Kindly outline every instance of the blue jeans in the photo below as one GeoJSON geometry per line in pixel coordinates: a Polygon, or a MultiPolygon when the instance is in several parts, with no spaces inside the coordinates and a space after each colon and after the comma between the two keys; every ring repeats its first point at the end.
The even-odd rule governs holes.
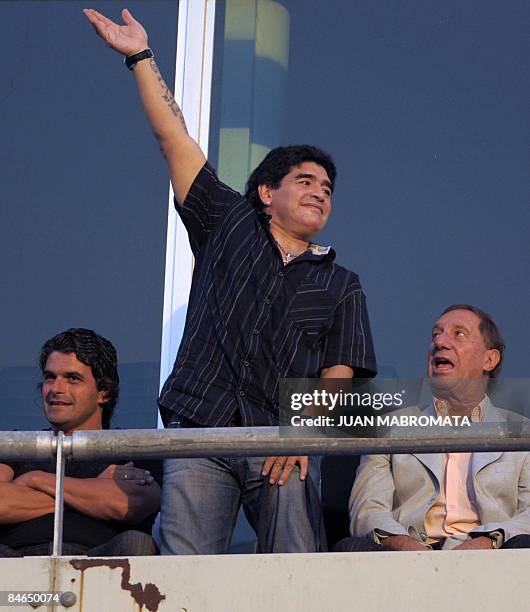
{"type": "Polygon", "coordinates": [[[217,554],[226,553],[230,544],[240,505],[242,504],[247,518],[257,535],[257,552],[268,553],[299,552],[316,552],[325,548],[319,499],[320,458],[310,457],[308,475],[305,481],[300,481],[298,465],[293,471],[287,483],[281,486],[268,484],[268,478],[260,475],[266,457],[239,457],[235,458],[209,458],[169,459],[164,462],[164,478],[160,519],[160,534],[161,554],[217,554]]]}

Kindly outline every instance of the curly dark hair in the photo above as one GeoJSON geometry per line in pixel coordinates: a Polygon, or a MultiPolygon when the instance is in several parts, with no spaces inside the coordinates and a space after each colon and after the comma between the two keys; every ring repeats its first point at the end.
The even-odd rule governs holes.
{"type": "Polygon", "coordinates": [[[330,155],[318,148],[311,145],[291,145],[293,146],[278,147],[270,151],[251,174],[247,182],[245,196],[253,205],[259,208],[265,207],[259,196],[258,189],[259,185],[266,185],[274,189],[278,188],[283,178],[290,172],[292,168],[306,162],[313,162],[323,167],[327,173],[333,190],[336,178],[336,167],[330,155]]]}
{"type": "Polygon", "coordinates": [[[39,361],[41,372],[44,372],[48,358],[52,352],[74,353],[79,361],[91,368],[92,374],[96,382],[97,391],[106,391],[106,402],[101,405],[102,411],[102,429],[109,429],[112,416],[119,397],[119,378],[117,366],[117,353],[112,343],[92,330],[81,328],[71,328],[56,335],[45,342],[40,352],[39,361]]]}
{"type": "Polygon", "coordinates": [[[495,381],[499,376],[501,371],[505,348],[505,344],[499,329],[490,314],[475,306],[468,304],[456,304],[448,307],[440,314],[443,315],[449,312],[457,310],[466,310],[472,312],[477,315],[480,320],[479,329],[486,345],[487,349],[494,349],[498,350],[500,357],[499,362],[495,368],[488,373],[491,385],[493,385],[495,381]]]}

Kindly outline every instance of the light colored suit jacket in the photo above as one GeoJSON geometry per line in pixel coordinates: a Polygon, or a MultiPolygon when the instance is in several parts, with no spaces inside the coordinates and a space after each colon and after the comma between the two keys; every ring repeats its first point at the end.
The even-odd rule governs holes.
{"type": "MultiPolygon", "coordinates": [[[[354,482],[349,505],[351,534],[358,537],[369,536],[378,541],[375,531],[395,535],[408,535],[423,543],[427,541],[424,519],[427,511],[437,499],[443,477],[443,456],[439,454],[410,454],[380,455],[363,456],[354,482]]],[[[475,502],[481,524],[471,531],[476,534],[502,531],[505,541],[519,534],[530,534],[530,452],[485,452],[472,454],[471,467],[476,498],[475,502]]],[[[483,422],[527,421],[521,415],[495,407],[487,400],[483,422]]],[[[449,537],[443,548],[455,547],[461,540],[449,537]]],[[[434,415],[434,407],[430,406],[423,414],[434,415]]]]}

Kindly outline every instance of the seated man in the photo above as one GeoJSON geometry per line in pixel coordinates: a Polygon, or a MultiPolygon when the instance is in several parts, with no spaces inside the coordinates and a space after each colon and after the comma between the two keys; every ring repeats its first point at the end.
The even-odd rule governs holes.
{"type": "MultiPolygon", "coordinates": [[[[123,465],[108,465],[102,461],[80,462],[70,461],[66,463],[63,551],[65,555],[112,556],[152,555],[157,553],[150,534],[155,514],[160,504],[160,487],[148,471],[135,466],[130,462],[123,465]]],[[[87,329],[69,329],[47,341],[42,348],[39,361],[43,376],[41,388],[45,415],[54,430],[71,435],[74,431],[108,429],[119,391],[116,350],[108,340],[87,329]]],[[[25,462],[0,465],[0,556],[9,557],[50,554],[53,537],[55,481],[55,461],[43,463],[25,462]]]]}
{"type": "MultiPolygon", "coordinates": [[[[344,539],[335,546],[335,551],[457,549],[461,550],[529,547],[530,540],[530,452],[515,452],[451,453],[441,454],[404,454],[363,456],[350,497],[351,538],[344,539]]],[[[471,305],[455,305],[446,309],[434,325],[428,359],[428,378],[434,398],[433,403],[423,414],[432,415],[467,416],[470,422],[521,421],[522,416],[493,406],[486,394],[487,386],[499,373],[503,356],[504,344],[496,325],[488,314],[471,305]]]]}

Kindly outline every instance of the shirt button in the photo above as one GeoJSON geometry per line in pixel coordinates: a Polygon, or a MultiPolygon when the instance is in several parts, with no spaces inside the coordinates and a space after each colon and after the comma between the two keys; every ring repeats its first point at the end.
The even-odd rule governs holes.
{"type": "Polygon", "coordinates": [[[267,297],[265,300],[265,302],[268,306],[271,302],[271,299],[267,297]]]}
{"type": "Polygon", "coordinates": [[[259,331],[256,327],[253,331],[254,336],[255,335],[258,335],[259,333],[259,331]]]}
{"type": "Polygon", "coordinates": [[[245,368],[246,367],[249,367],[250,363],[249,361],[245,360],[243,364],[245,368]]]}
{"type": "Polygon", "coordinates": [[[452,504],[448,507],[452,510],[456,509],[455,508],[455,505],[452,505],[452,504]]]}
{"type": "Polygon", "coordinates": [[[285,272],[282,271],[278,272],[278,276],[281,277],[285,276],[284,275],[284,273],[285,272]]]}
{"type": "Polygon", "coordinates": [[[240,396],[243,397],[245,396],[245,392],[244,390],[240,390],[239,393],[240,396]]]}

